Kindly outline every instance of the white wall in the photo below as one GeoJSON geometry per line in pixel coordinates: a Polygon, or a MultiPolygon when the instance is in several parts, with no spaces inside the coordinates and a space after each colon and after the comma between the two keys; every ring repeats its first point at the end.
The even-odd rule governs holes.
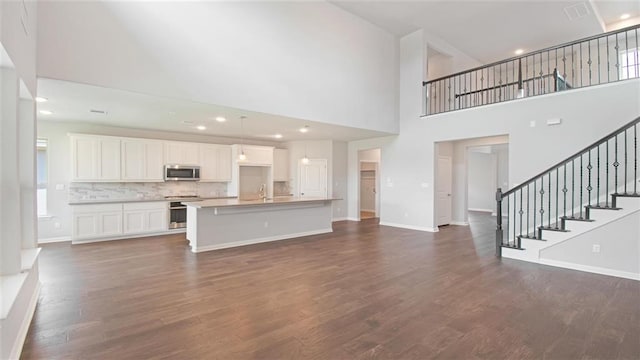
{"type": "MultiPolygon", "coordinates": [[[[49,167],[47,196],[48,200],[48,212],[51,217],[40,219],[38,223],[39,239],[45,239],[68,238],[71,234],[71,209],[68,203],[68,187],[71,176],[71,164],[70,141],[67,133],[78,133],[133,137],[208,143],[227,144],[239,143],[239,139],[215,137],[203,135],[165,132],[104,126],[85,123],[38,121],[37,136],[48,140],[48,148],[47,148],[49,167]],[[58,183],[64,185],[64,190],[55,190],[58,183]],[[54,227],[56,223],[60,224],[59,228],[54,227]]],[[[278,145],[273,142],[248,140],[251,144],[271,146],[278,145]]]]}
{"type": "Polygon", "coordinates": [[[541,262],[547,261],[558,262],[563,265],[603,273],[614,273],[618,276],[640,279],[640,210],[586,233],[577,236],[566,241],[541,250],[540,254],[541,262]],[[600,245],[600,252],[595,254],[592,250],[592,245],[600,245]]]}
{"type": "Polygon", "coordinates": [[[39,20],[37,3],[34,1],[0,1],[0,41],[11,58],[16,71],[24,82],[30,93],[35,97],[36,91],[36,45],[37,23],[39,20]],[[23,20],[26,28],[26,32],[23,28],[23,20]]]}
{"type": "Polygon", "coordinates": [[[397,43],[394,36],[362,19],[326,2],[39,2],[40,13],[38,37],[39,76],[185,99],[310,120],[395,133],[398,129],[397,115],[397,43]]]}
{"type": "MultiPolygon", "coordinates": [[[[419,112],[421,99],[419,89],[415,89],[415,79],[421,79],[421,65],[415,65],[423,52],[419,32],[408,35],[401,40],[401,111],[400,134],[396,137],[376,139],[350,143],[349,149],[350,169],[354,166],[351,162],[352,157],[357,158],[357,150],[372,143],[382,147],[381,222],[428,230],[434,228],[434,168],[435,142],[487,136],[509,135],[509,189],[566,157],[574,153],[640,115],[640,79],[632,80],[536,97],[420,118],[419,112]],[[546,126],[546,119],[563,118],[560,126],[546,126]]],[[[357,197],[350,190],[349,213],[354,215],[357,208],[357,197]]],[[[354,188],[353,182],[358,178],[350,172],[350,189],[354,188]]]]}
{"type": "Polygon", "coordinates": [[[496,189],[495,185],[497,172],[495,155],[490,152],[486,153],[470,151],[468,157],[468,210],[494,211],[495,205],[495,193],[496,189]]]}

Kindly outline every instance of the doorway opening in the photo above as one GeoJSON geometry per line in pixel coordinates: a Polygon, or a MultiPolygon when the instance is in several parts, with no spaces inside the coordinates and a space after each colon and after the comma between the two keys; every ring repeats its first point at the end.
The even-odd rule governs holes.
{"type": "Polygon", "coordinates": [[[362,150],[358,152],[359,164],[359,213],[359,220],[372,219],[379,219],[380,213],[380,153],[380,149],[371,149],[367,150],[362,150]]]}
{"type": "Polygon", "coordinates": [[[497,188],[508,189],[509,185],[509,139],[507,135],[465,139],[436,143],[434,204],[435,215],[434,219],[436,226],[453,225],[469,225],[469,211],[478,211],[495,215],[495,195],[497,188]]]}

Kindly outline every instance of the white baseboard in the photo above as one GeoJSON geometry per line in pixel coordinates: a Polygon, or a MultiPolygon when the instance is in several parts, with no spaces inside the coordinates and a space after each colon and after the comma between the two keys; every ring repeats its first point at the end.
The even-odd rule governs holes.
{"type": "Polygon", "coordinates": [[[624,278],[633,280],[640,281],[640,274],[605,268],[591,266],[571,263],[542,258],[537,261],[541,264],[552,266],[587,272],[616,277],[624,278]]]}
{"type": "Polygon", "coordinates": [[[208,246],[198,247],[192,247],[191,251],[195,253],[237,247],[244,246],[261,243],[277,241],[308,236],[329,233],[333,232],[333,229],[329,228],[327,229],[323,229],[284,235],[279,235],[261,238],[242,241],[232,242],[220,244],[216,244],[208,246]]]}
{"type": "Polygon", "coordinates": [[[22,351],[31,322],[35,313],[36,308],[41,288],[41,284],[40,281],[37,281],[36,287],[29,301],[28,309],[25,317],[22,322],[18,331],[16,341],[13,346],[10,355],[9,359],[19,359],[22,351]]]}
{"type": "Polygon", "coordinates": [[[439,231],[437,227],[436,228],[422,227],[403,224],[386,222],[380,221],[380,225],[407,229],[420,231],[431,232],[437,232],[439,231]]]}
{"type": "Polygon", "coordinates": [[[69,236],[64,236],[62,237],[56,237],[48,238],[38,239],[38,244],[52,243],[61,242],[66,242],[71,241],[71,237],[69,236]]]}
{"type": "Polygon", "coordinates": [[[469,226],[469,223],[464,221],[452,221],[451,220],[450,225],[465,226],[469,226]]]}
{"type": "Polygon", "coordinates": [[[361,221],[359,218],[349,217],[348,216],[346,220],[351,221],[355,221],[357,222],[361,221]]]}
{"type": "Polygon", "coordinates": [[[362,209],[361,207],[360,211],[373,212],[375,212],[375,209],[362,209]]]}
{"type": "Polygon", "coordinates": [[[334,218],[333,217],[332,222],[345,221],[350,219],[347,217],[336,217],[338,218],[334,218]]]}
{"type": "Polygon", "coordinates": [[[493,209],[489,209],[475,208],[468,208],[468,211],[482,212],[486,212],[493,213],[494,211],[493,209]]]}
{"type": "Polygon", "coordinates": [[[157,232],[151,233],[147,233],[131,234],[109,237],[102,238],[98,238],[78,239],[72,240],[72,244],[80,244],[100,242],[107,241],[119,240],[123,240],[156,236],[171,235],[173,234],[186,233],[186,228],[181,228],[179,229],[174,229],[166,231],[157,232]]]}

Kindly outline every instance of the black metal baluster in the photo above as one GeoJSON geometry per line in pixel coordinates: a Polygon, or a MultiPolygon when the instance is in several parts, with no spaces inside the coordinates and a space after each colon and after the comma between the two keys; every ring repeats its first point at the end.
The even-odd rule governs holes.
{"type": "Polygon", "coordinates": [[[502,77],[502,67],[503,66],[499,65],[499,74],[500,78],[498,84],[499,84],[498,101],[499,102],[503,101],[502,100],[502,82],[503,84],[502,77]]]}
{"type": "Polygon", "coordinates": [[[638,153],[637,142],[637,125],[638,124],[634,125],[634,195],[638,195],[637,189],[638,179],[637,168],[638,170],[638,161],[637,157],[638,153]]]}
{"type": "Polygon", "coordinates": [[[562,60],[563,64],[563,79],[566,83],[567,76],[566,71],[566,58],[565,51],[566,47],[563,47],[563,56],[562,60]]]}
{"type": "Polygon", "coordinates": [[[627,132],[625,129],[624,134],[624,162],[624,194],[627,194],[627,186],[628,178],[627,174],[628,164],[628,149],[627,136],[627,132]]]}
{"type": "Polygon", "coordinates": [[[574,46],[572,43],[571,48],[571,63],[572,67],[571,72],[572,70],[572,77],[571,75],[572,80],[572,84],[575,86],[576,82],[575,81],[575,67],[574,50],[574,46]]]}
{"type": "Polygon", "coordinates": [[[614,170],[614,185],[615,189],[614,194],[618,194],[618,169],[619,165],[618,158],[618,135],[616,134],[614,138],[615,139],[614,148],[614,164],[613,162],[614,170]]]}
{"type": "Polygon", "coordinates": [[[496,89],[496,70],[494,65],[493,68],[493,90],[494,88],[493,95],[493,103],[497,102],[496,101],[497,96],[496,89]]]}
{"type": "Polygon", "coordinates": [[[567,216],[567,190],[568,192],[567,185],[567,171],[566,169],[567,165],[566,162],[563,166],[563,180],[564,178],[563,185],[563,199],[564,197],[563,206],[563,217],[566,218],[567,216]]]}
{"type": "Polygon", "coordinates": [[[545,194],[544,187],[544,174],[541,178],[540,195],[541,195],[540,200],[540,227],[544,227],[544,192],[545,194]]]}
{"type": "Polygon", "coordinates": [[[520,208],[519,212],[520,218],[520,236],[522,236],[523,217],[523,191],[524,190],[520,189],[520,208]]]}
{"type": "Polygon", "coordinates": [[[510,220],[510,200],[510,196],[511,195],[507,196],[507,218],[506,235],[507,245],[511,244],[510,243],[509,238],[509,229],[511,221],[510,220]]]}
{"type": "Polygon", "coordinates": [[[580,215],[580,219],[583,219],[583,205],[582,207],[583,201],[583,156],[581,153],[580,158],[580,172],[579,176],[580,184],[580,199],[579,203],[580,215]]]}
{"type": "Polygon", "coordinates": [[[516,194],[515,192],[512,194],[514,199],[513,202],[514,202],[513,207],[513,233],[514,245],[516,241],[516,230],[517,222],[516,213],[517,201],[516,194]]]}
{"type": "Polygon", "coordinates": [[[601,38],[597,38],[597,42],[598,60],[598,84],[601,84],[601,59],[600,54],[599,39],[601,38]]]}
{"type": "Polygon", "coordinates": [[[606,178],[605,189],[606,187],[605,194],[605,207],[609,207],[609,201],[608,203],[609,197],[608,195],[609,191],[609,145],[609,140],[607,139],[605,143],[606,147],[606,163],[605,168],[606,178]]]}
{"type": "Polygon", "coordinates": [[[636,59],[635,60],[635,75],[636,77],[640,77],[640,47],[638,41],[638,30],[637,28],[633,31],[635,31],[636,49],[635,54],[636,59]]]}
{"type": "Polygon", "coordinates": [[[616,44],[614,48],[616,51],[615,50],[616,61],[615,68],[616,66],[617,79],[620,80],[619,61],[619,50],[618,37],[618,33],[616,33],[615,36],[616,44]]]}
{"type": "Polygon", "coordinates": [[[589,50],[589,61],[586,63],[589,64],[589,85],[591,85],[591,41],[588,41],[587,43],[587,47],[589,50]]]}
{"type": "Polygon", "coordinates": [[[540,94],[544,94],[545,93],[543,75],[543,68],[542,70],[543,62],[542,53],[540,53],[540,74],[539,72],[540,78],[540,90],[539,92],[540,94]]]}
{"type": "Polygon", "coordinates": [[[582,43],[579,43],[579,48],[580,74],[580,87],[583,87],[583,79],[584,75],[583,71],[583,67],[582,48],[582,43]]]}
{"type": "Polygon", "coordinates": [[[555,197],[556,211],[555,215],[556,217],[556,224],[555,228],[558,229],[559,223],[559,168],[560,167],[556,168],[556,195],[555,193],[556,199],[555,197]]]}
{"type": "Polygon", "coordinates": [[[596,197],[596,206],[600,206],[599,198],[600,190],[600,145],[597,145],[597,167],[596,165],[597,173],[597,177],[596,182],[597,186],[596,197]]]}
{"type": "Polygon", "coordinates": [[[530,96],[529,84],[528,77],[529,79],[528,64],[528,57],[525,57],[525,71],[526,75],[524,78],[526,82],[526,95],[523,96],[527,97],[530,96]]]}
{"type": "Polygon", "coordinates": [[[451,109],[451,82],[452,78],[449,78],[448,81],[447,93],[448,97],[447,111],[450,111],[451,109]]]}
{"type": "Polygon", "coordinates": [[[572,198],[571,212],[572,218],[575,218],[575,159],[576,158],[572,159],[572,170],[571,189],[572,195],[571,200],[572,198]]]}
{"type": "Polygon", "coordinates": [[[550,92],[551,88],[551,86],[550,88],[551,82],[548,80],[550,79],[549,76],[551,74],[550,67],[550,58],[549,51],[547,51],[547,82],[546,80],[547,86],[547,93],[550,92]]]}
{"type": "MultiPolygon", "coordinates": [[[[629,58],[628,37],[628,33],[629,32],[625,31],[625,47],[626,65],[626,79],[629,79],[629,69],[630,65],[629,58]]],[[[635,50],[638,51],[638,49],[635,50]]]]}
{"type": "Polygon", "coordinates": [[[606,39],[606,44],[607,62],[607,83],[610,82],[610,63],[609,44],[609,36],[607,36],[606,39]]]}
{"type": "Polygon", "coordinates": [[[537,238],[536,224],[537,216],[537,188],[537,183],[535,179],[533,182],[533,197],[534,195],[533,204],[533,238],[537,238]]]}
{"type": "Polygon", "coordinates": [[[551,181],[552,183],[551,172],[549,172],[548,177],[549,175],[548,182],[548,192],[549,190],[548,197],[548,215],[547,213],[548,219],[548,227],[551,228],[551,204],[552,188],[551,181]]]}
{"type": "Polygon", "coordinates": [[[530,226],[529,227],[530,210],[529,212],[530,206],[530,183],[527,183],[527,194],[526,213],[526,229],[527,237],[529,237],[529,232],[530,226]]]}
{"type": "Polygon", "coordinates": [[[587,167],[588,173],[588,185],[587,189],[588,193],[588,206],[592,205],[591,204],[591,193],[592,189],[591,182],[591,172],[592,168],[591,157],[591,150],[589,150],[588,153],[588,163],[587,167]]]}

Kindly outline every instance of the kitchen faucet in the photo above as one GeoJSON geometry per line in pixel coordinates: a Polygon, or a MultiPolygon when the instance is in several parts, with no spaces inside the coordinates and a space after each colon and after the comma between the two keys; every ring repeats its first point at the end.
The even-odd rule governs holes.
{"type": "Polygon", "coordinates": [[[266,198],[266,189],[265,191],[266,185],[264,184],[262,184],[259,189],[259,197],[261,200],[265,200],[266,198]]]}

